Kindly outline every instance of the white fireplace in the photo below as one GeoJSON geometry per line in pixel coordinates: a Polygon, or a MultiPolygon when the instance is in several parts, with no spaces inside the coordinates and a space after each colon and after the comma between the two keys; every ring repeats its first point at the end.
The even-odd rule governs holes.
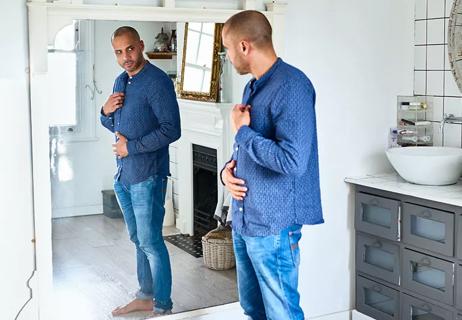
{"type": "Polygon", "coordinates": [[[193,235],[194,231],[193,186],[193,158],[192,145],[199,145],[217,150],[217,189],[219,196],[223,191],[223,187],[219,177],[219,174],[224,163],[230,159],[233,140],[229,119],[230,112],[233,105],[229,103],[213,103],[179,99],[179,104],[182,128],[182,136],[176,143],[177,183],[179,208],[176,226],[181,233],[193,235]]]}

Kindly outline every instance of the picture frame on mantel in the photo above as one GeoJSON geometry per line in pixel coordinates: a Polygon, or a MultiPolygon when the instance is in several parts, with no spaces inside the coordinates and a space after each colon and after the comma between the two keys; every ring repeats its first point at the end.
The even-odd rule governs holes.
{"type": "Polygon", "coordinates": [[[219,53],[222,49],[221,31],[222,33],[223,23],[185,23],[184,42],[179,89],[179,94],[180,98],[185,99],[212,102],[217,102],[218,97],[220,72],[220,62],[219,53]],[[212,47],[212,52],[209,51],[212,47]]]}

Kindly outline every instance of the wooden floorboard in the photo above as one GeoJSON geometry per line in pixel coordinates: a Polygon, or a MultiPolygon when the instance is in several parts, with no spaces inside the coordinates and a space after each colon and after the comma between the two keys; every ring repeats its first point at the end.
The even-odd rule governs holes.
{"type": "MultiPolygon", "coordinates": [[[[135,250],[129,239],[122,219],[111,219],[102,215],[82,216],[84,217],[61,218],[53,220],[53,256],[54,294],[56,302],[55,320],[70,319],[99,320],[112,319],[110,313],[112,309],[131,300],[137,289],[135,250]]],[[[176,313],[234,302],[238,300],[235,270],[219,271],[209,270],[203,263],[202,258],[196,258],[167,242],[167,246],[171,260],[173,280],[172,297],[174,305],[173,312],[176,313]]],[[[144,319],[147,315],[140,313],[117,319],[144,319]]],[[[178,232],[175,228],[168,227],[164,229],[164,235],[178,232]]]]}

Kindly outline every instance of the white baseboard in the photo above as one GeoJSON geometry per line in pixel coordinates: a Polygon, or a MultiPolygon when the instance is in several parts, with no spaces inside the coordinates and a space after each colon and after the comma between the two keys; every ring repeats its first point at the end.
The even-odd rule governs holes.
{"type": "Polygon", "coordinates": [[[310,317],[306,319],[321,320],[350,320],[351,318],[351,311],[349,310],[346,311],[338,312],[326,315],[319,316],[315,317],[310,317]]]}
{"type": "Polygon", "coordinates": [[[374,320],[374,318],[372,318],[361,313],[356,310],[352,310],[352,320],[374,320]]]}
{"type": "MultiPolygon", "coordinates": [[[[228,320],[242,320],[247,319],[243,314],[242,310],[238,302],[224,305],[180,313],[162,317],[160,319],[171,320],[213,320],[217,319],[228,320]]],[[[351,320],[351,310],[344,311],[330,314],[326,315],[307,318],[307,319],[318,320],[351,320]]]]}
{"type": "Polygon", "coordinates": [[[90,206],[78,206],[65,208],[53,209],[52,212],[52,218],[60,218],[71,217],[80,216],[91,215],[102,214],[103,210],[103,209],[102,205],[94,205],[90,206]]]}

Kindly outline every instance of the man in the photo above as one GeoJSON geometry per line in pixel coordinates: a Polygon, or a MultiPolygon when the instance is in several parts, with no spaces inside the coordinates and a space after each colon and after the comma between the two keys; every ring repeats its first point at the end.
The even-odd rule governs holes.
{"type": "Polygon", "coordinates": [[[233,197],[232,214],[233,236],[240,302],[244,312],[254,320],[267,319],[277,320],[304,319],[304,315],[299,303],[298,282],[299,250],[298,243],[301,237],[302,224],[323,224],[320,195],[317,142],[315,114],[315,91],[309,79],[299,70],[289,65],[277,57],[272,42],[272,29],[264,15],[256,11],[243,11],[231,17],[224,25],[222,39],[230,60],[239,74],[252,74],[254,78],[245,87],[242,104],[236,105],[231,114],[231,122],[236,134],[232,160],[227,163],[221,174],[222,181],[233,197]]]}
{"type": "Polygon", "coordinates": [[[113,33],[111,41],[118,63],[125,71],[116,78],[112,94],[101,109],[101,122],[106,128],[115,133],[117,143],[113,144],[113,152],[117,157],[117,172],[115,176],[114,189],[123,213],[130,239],[136,246],[137,272],[139,288],[135,299],[126,305],[115,309],[112,313],[116,316],[136,311],[151,311],[153,316],[171,313],[172,306],[171,293],[172,282],[169,255],[162,236],[162,229],[167,176],[169,172],[169,162],[168,145],[180,138],[180,121],[178,105],[172,82],[165,73],[145,60],[143,56],[144,44],[136,30],[131,27],[124,26],[119,28],[113,33]]]}

